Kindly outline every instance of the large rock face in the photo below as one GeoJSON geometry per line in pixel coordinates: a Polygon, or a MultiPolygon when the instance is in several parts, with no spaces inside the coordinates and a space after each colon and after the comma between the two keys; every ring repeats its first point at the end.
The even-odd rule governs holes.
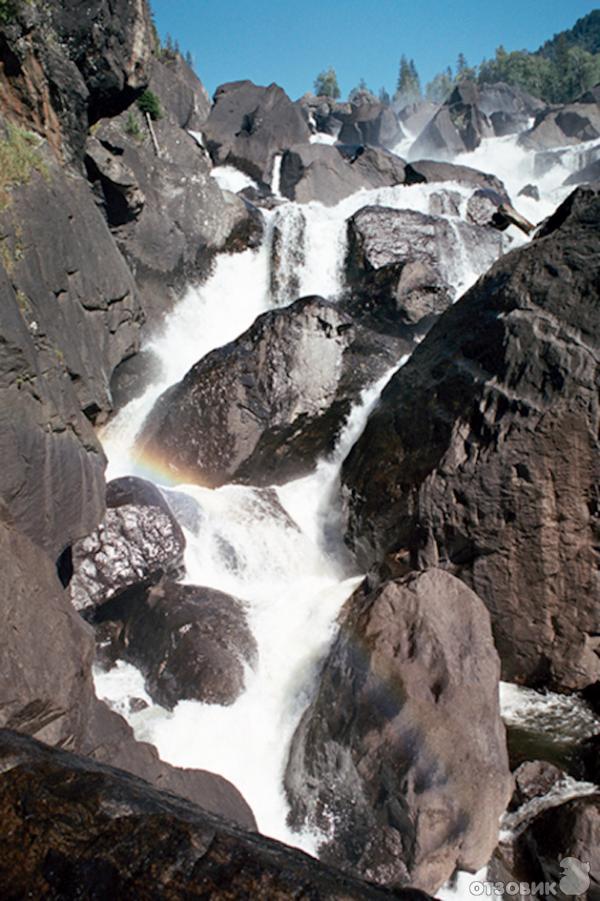
{"type": "Polygon", "coordinates": [[[416,160],[406,165],[405,176],[405,184],[448,182],[456,182],[462,186],[493,190],[503,195],[505,200],[509,200],[503,182],[495,176],[470,167],[450,163],[427,160],[416,160]]]}
{"type": "Polygon", "coordinates": [[[283,196],[300,203],[318,201],[327,206],[332,206],[359,190],[404,184],[405,163],[400,158],[381,149],[370,147],[364,148],[360,155],[356,156],[356,147],[334,146],[319,144],[305,144],[290,147],[282,156],[280,189],[283,196]]]}
{"type": "Polygon", "coordinates": [[[212,110],[202,129],[208,149],[215,163],[235,165],[257,181],[270,185],[272,180],[274,156],[296,143],[308,142],[310,131],[299,107],[290,100],[282,89],[275,84],[264,87],[257,86],[248,80],[223,84],[216,91],[212,110]]]}
{"type": "Polygon", "coordinates": [[[481,112],[479,105],[479,92],[476,84],[469,82],[461,82],[454,89],[451,95],[425,127],[409,150],[411,157],[430,154],[450,158],[458,154],[475,150],[481,143],[482,138],[494,136],[494,130],[487,116],[481,112]]]}
{"type": "Polygon", "coordinates": [[[528,127],[531,118],[545,108],[545,104],[541,101],[518,88],[501,82],[480,85],[478,105],[480,111],[488,117],[497,136],[516,133],[523,131],[528,127]]]}
{"type": "Polygon", "coordinates": [[[348,247],[346,263],[347,282],[352,293],[352,308],[369,313],[374,319],[385,323],[391,331],[428,323],[448,306],[454,297],[454,286],[463,276],[465,261],[476,271],[485,271],[502,253],[502,238],[492,230],[421,213],[415,211],[369,206],[358,211],[348,222],[348,247]]]}
{"type": "Polygon", "coordinates": [[[401,355],[405,345],[361,326],[344,310],[318,297],[308,297],[285,308],[263,314],[239,339],[209,354],[195,365],[180,383],[167,391],[158,401],[147,420],[138,443],[140,452],[167,460],[173,477],[215,487],[231,480],[256,485],[276,484],[312,471],[320,456],[332,450],[344,421],[362,389],[378,379],[401,355]]]}
{"type": "Polygon", "coordinates": [[[103,117],[117,114],[126,108],[148,83],[150,62],[154,41],[148,5],[140,0],[91,0],[83,14],[80,0],[66,0],[66,2],[47,4],[16,4],[16,12],[0,35],[0,95],[3,109],[9,116],[35,128],[46,136],[55,149],[80,157],[89,125],[103,117]]]}
{"type": "Polygon", "coordinates": [[[333,115],[340,120],[342,125],[337,137],[342,144],[361,144],[393,148],[403,138],[403,131],[392,108],[372,98],[359,95],[355,102],[350,103],[348,112],[341,105],[333,115]]]}
{"type": "MultiPolygon", "coordinates": [[[[142,314],[134,281],[83,179],[61,170],[46,151],[44,145],[27,150],[38,168],[9,190],[2,214],[0,268],[0,330],[2,337],[0,356],[0,389],[3,395],[0,452],[3,461],[0,496],[20,527],[55,558],[73,541],[90,532],[103,514],[103,457],[89,421],[111,409],[110,379],[114,366],[137,349],[142,314]]],[[[15,130],[2,133],[1,139],[18,146],[25,138],[15,130]]]]}
{"type": "Polygon", "coordinates": [[[147,744],[136,742],[128,724],[96,698],[91,671],[94,655],[94,639],[91,629],[74,610],[57,577],[54,565],[32,542],[3,520],[0,524],[0,612],[4,631],[11,639],[1,642],[0,665],[3,677],[0,683],[0,726],[29,734],[50,744],[69,749],[122,768],[151,782],[158,787],[183,796],[248,828],[254,828],[254,819],[248,806],[234,787],[224,779],[203,771],[177,769],[162,762],[154,748],[147,744]]]}
{"type": "Polygon", "coordinates": [[[126,589],[139,585],[150,586],[166,576],[176,578],[184,574],[183,557],[186,543],[182,530],[161,493],[155,486],[143,480],[131,477],[116,480],[108,484],[107,492],[107,509],[103,520],[94,532],[74,544],[72,549],[73,575],[69,588],[72,601],[76,609],[93,617],[97,610],[126,589]]]}
{"type": "Polygon", "coordinates": [[[511,788],[504,729],[500,718],[498,695],[499,661],[493,645],[488,614],[478,597],[458,580],[438,569],[385,584],[370,594],[365,585],[356,592],[343,611],[339,633],[321,675],[316,698],[304,714],[293,740],[286,776],[292,824],[319,829],[325,836],[320,857],[377,882],[393,885],[409,883],[433,892],[458,868],[477,869],[486,863],[497,841],[498,820],[510,798],[511,788]]]}
{"type": "Polygon", "coordinates": [[[501,259],[464,297],[441,317],[406,365],[389,383],[365,430],[344,464],[342,479],[349,493],[348,538],[363,565],[385,560],[393,571],[439,564],[450,568],[476,590],[491,612],[496,642],[507,679],[565,689],[579,689],[599,679],[596,550],[598,537],[598,420],[599,250],[600,196],[596,190],[580,188],[560,207],[532,244],[501,259]]]}
{"type": "Polygon", "coordinates": [[[173,901],[183,898],[268,898],[277,901],[304,897],[322,901],[364,901],[395,898],[401,901],[429,901],[424,893],[409,889],[395,894],[341,874],[303,853],[266,838],[244,832],[235,825],[111,767],[98,765],[66,752],[51,749],[4,729],[0,734],[0,807],[4,853],[0,868],[0,891],[4,897],[40,897],[72,901],[84,897],[129,897],[173,901]]]}
{"type": "Polygon", "coordinates": [[[146,678],[146,689],[156,702],[171,710],[180,700],[190,699],[210,704],[230,705],[245,688],[245,666],[256,664],[257,650],[256,643],[248,625],[244,602],[216,590],[164,581],[135,602],[122,608],[124,624],[120,632],[116,649],[118,656],[130,661],[142,671],[146,678]]]}

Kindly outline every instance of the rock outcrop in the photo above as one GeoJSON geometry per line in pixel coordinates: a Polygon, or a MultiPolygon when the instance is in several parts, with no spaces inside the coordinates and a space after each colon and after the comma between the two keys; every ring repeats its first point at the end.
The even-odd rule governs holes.
{"type": "Polygon", "coordinates": [[[237,790],[223,778],[206,772],[180,769],[163,763],[152,746],[136,741],[128,724],[96,698],[91,672],[95,649],[92,630],[74,610],[57,577],[54,565],[39,548],[6,521],[0,524],[0,604],[3,627],[10,640],[0,643],[0,664],[3,675],[0,685],[0,726],[24,732],[50,744],[87,755],[97,761],[110,763],[148,780],[158,787],[185,797],[250,829],[255,826],[252,813],[237,790]]]}
{"type": "Polygon", "coordinates": [[[592,91],[575,102],[559,107],[549,107],[539,112],[536,116],[532,128],[520,137],[519,142],[524,148],[540,151],[577,144],[586,141],[597,139],[600,135],[600,100],[592,91]]]}
{"type": "Polygon", "coordinates": [[[497,82],[479,86],[479,93],[478,106],[481,112],[488,117],[496,135],[500,136],[518,133],[525,130],[534,116],[546,107],[544,103],[515,86],[497,82]]]}
{"type": "Polygon", "coordinates": [[[479,104],[480,100],[478,86],[472,82],[464,81],[457,84],[449,97],[419,135],[409,151],[410,157],[433,154],[450,158],[457,155],[475,150],[480,145],[482,138],[494,136],[494,130],[488,118],[481,110],[479,104]]]}
{"type": "Polygon", "coordinates": [[[458,580],[438,569],[384,584],[372,592],[364,584],[347,603],[341,615],[340,630],[320,677],[317,695],[305,713],[293,739],[285,780],[293,826],[316,828],[327,836],[320,850],[320,858],[377,882],[390,885],[410,884],[434,893],[458,867],[476,870],[486,863],[497,842],[498,820],[509,800],[512,786],[498,699],[499,660],[493,645],[488,613],[479,598],[458,580]]]}
{"type": "Polygon", "coordinates": [[[357,100],[349,104],[350,110],[341,108],[334,112],[334,116],[341,121],[342,126],[337,136],[340,143],[345,144],[367,145],[393,148],[404,136],[402,129],[392,108],[370,97],[365,98],[359,94],[357,100]]]}
{"type": "Polygon", "coordinates": [[[455,295],[454,285],[464,276],[460,269],[468,259],[476,271],[485,271],[502,253],[501,239],[492,231],[462,222],[452,222],[440,216],[431,216],[411,210],[399,210],[369,205],[358,211],[348,222],[348,248],[346,262],[346,276],[352,297],[351,308],[369,315],[371,320],[385,324],[386,330],[403,333],[409,327],[430,325],[434,318],[449,306],[455,295]]]}
{"type": "Polygon", "coordinates": [[[327,206],[332,206],[359,190],[404,184],[405,165],[403,160],[391,153],[375,147],[360,147],[361,153],[357,154],[358,146],[331,146],[320,144],[303,144],[290,147],[282,156],[280,190],[282,195],[299,203],[318,201],[327,206]]]}
{"type": "Polygon", "coordinates": [[[215,92],[214,103],[209,116],[202,129],[206,145],[215,164],[230,164],[236,166],[260,183],[271,185],[274,159],[277,154],[298,143],[309,142],[310,131],[299,107],[290,100],[282,89],[275,84],[265,87],[257,86],[249,81],[240,81],[221,85],[215,92]]]}
{"type": "Polygon", "coordinates": [[[456,304],[447,310],[387,387],[364,432],[344,464],[342,478],[349,495],[348,539],[363,566],[382,561],[394,572],[439,565],[449,568],[476,590],[491,612],[495,638],[507,679],[566,690],[580,689],[599,680],[597,598],[598,472],[598,314],[600,196],[596,190],[579,188],[564,202],[530,245],[504,257],[456,304]]]}
{"type": "Polygon", "coordinates": [[[150,13],[146,3],[138,0],[92,0],[82,17],[79,0],[66,0],[60,3],[34,4],[17,3],[10,14],[0,36],[0,96],[2,109],[11,120],[33,128],[45,136],[53,148],[67,157],[81,158],[88,127],[103,117],[115,115],[128,107],[147,85],[154,42],[150,13]]]}
{"type": "Polygon", "coordinates": [[[138,442],[139,452],[166,460],[173,478],[215,487],[231,480],[256,485],[278,484],[311,471],[321,456],[333,450],[338,434],[361,390],[378,379],[400,357],[406,344],[363,327],[341,308],[316,296],[298,300],[291,306],[265,313],[238,339],[202,358],[181,381],[163,394],[148,417],[138,442]]]}
{"type": "Polygon", "coordinates": [[[254,243],[257,224],[242,199],[221,190],[210,174],[212,165],[206,152],[188,131],[192,126],[197,129],[207,112],[204,88],[178,56],[164,60],[154,60],[151,71],[150,88],[161,101],[162,117],[152,124],[159,150],[157,154],[144,117],[135,105],[119,116],[102,120],[87,141],[85,160],[89,179],[95,187],[105,215],[119,247],[134,273],[146,318],[150,326],[159,321],[186,284],[202,281],[208,275],[215,252],[225,249],[237,250],[254,243]],[[247,240],[236,246],[236,235],[246,229],[247,240]]]}
{"type": "Polygon", "coordinates": [[[186,543],[183,532],[160,491],[151,483],[131,477],[114,480],[107,487],[107,509],[103,520],[94,532],[74,544],[72,550],[73,576],[68,587],[74,608],[94,620],[101,607],[125,590],[139,586],[149,587],[165,577],[176,578],[184,574],[183,557],[186,543]]]}
{"type": "Polygon", "coordinates": [[[400,901],[429,901],[428,896],[416,890],[393,892],[350,878],[298,851],[269,839],[248,833],[224,820],[109,766],[102,766],[67,752],[55,750],[7,730],[0,731],[0,807],[4,852],[0,868],[0,892],[6,898],[32,896],[74,901],[82,897],[134,897],[169,901],[204,897],[281,899],[307,897],[320,901],[372,901],[396,898],[400,901]]]}
{"type": "Polygon", "coordinates": [[[505,200],[509,199],[504,184],[496,176],[465,166],[429,160],[418,160],[406,164],[405,175],[405,183],[409,184],[447,182],[451,181],[468,187],[494,190],[503,196],[505,200]]]}
{"type": "Polygon", "coordinates": [[[171,710],[180,700],[196,700],[211,704],[229,705],[235,701],[245,688],[245,665],[254,666],[257,658],[256,643],[248,625],[244,602],[219,591],[187,584],[183,585],[165,580],[150,590],[139,589],[100,611],[100,617],[121,623],[113,651],[117,657],[133,663],[145,675],[147,692],[159,704],[171,710]]]}

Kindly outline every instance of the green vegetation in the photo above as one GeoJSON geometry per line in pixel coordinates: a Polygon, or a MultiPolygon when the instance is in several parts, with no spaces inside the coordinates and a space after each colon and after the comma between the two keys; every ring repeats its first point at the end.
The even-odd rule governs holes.
{"type": "Polygon", "coordinates": [[[325,96],[335,100],[340,98],[341,94],[335,70],[331,67],[320,73],[315,80],[314,85],[314,91],[317,96],[325,96]]]}
{"type": "Polygon", "coordinates": [[[162,113],[159,99],[152,91],[147,90],[138,98],[138,106],[141,112],[149,115],[151,119],[155,121],[162,118],[162,113]]]}
{"type": "Polygon", "coordinates": [[[395,101],[405,104],[411,103],[420,99],[422,95],[421,90],[420,79],[413,59],[408,60],[404,54],[400,58],[400,63],[396,89],[394,96],[395,101]]]}
{"type": "Polygon", "coordinates": [[[360,99],[362,100],[373,101],[377,99],[368,86],[364,78],[361,78],[358,85],[351,90],[348,99],[351,103],[360,99]]]}
{"type": "Polygon", "coordinates": [[[10,203],[10,188],[16,185],[28,183],[33,172],[37,171],[47,178],[48,171],[39,151],[39,140],[37,136],[13,124],[9,123],[6,127],[5,137],[0,139],[0,209],[4,209],[10,203]]]}
{"type": "Polygon", "coordinates": [[[14,0],[0,0],[0,25],[9,24],[13,20],[16,10],[14,0]]]}
{"type": "Polygon", "coordinates": [[[125,130],[127,134],[137,139],[141,139],[143,135],[139,120],[135,113],[131,110],[130,110],[126,121],[125,130]]]}

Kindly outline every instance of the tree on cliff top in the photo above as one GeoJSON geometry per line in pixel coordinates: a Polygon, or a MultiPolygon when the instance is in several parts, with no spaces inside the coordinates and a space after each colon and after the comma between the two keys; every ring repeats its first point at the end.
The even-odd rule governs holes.
{"type": "Polygon", "coordinates": [[[336,73],[332,66],[329,69],[322,71],[315,80],[314,85],[315,94],[319,96],[326,96],[337,100],[341,94],[336,73]]]}

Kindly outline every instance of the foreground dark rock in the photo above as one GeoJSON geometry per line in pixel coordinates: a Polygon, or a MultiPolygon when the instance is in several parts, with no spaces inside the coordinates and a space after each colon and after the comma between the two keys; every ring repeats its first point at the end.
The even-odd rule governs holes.
{"type": "Polygon", "coordinates": [[[401,901],[427,901],[428,896],[413,889],[391,892],[348,877],[304,854],[279,843],[241,830],[227,821],[111,767],[100,766],[69,753],[54,750],[4,729],[0,734],[0,810],[4,851],[0,868],[0,891],[4,897],[40,897],[70,901],[83,897],[132,897],[148,899],[267,898],[277,901],[303,897],[326,901],[338,901],[395,898],[401,901]]]}
{"type": "Polygon", "coordinates": [[[320,858],[378,882],[391,885],[412,884],[432,893],[459,868],[476,870],[486,863],[497,841],[498,819],[510,799],[511,788],[504,728],[500,718],[498,698],[499,661],[493,645],[488,614],[480,599],[457,579],[438,569],[385,584],[371,593],[364,584],[347,603],[342,614],[339,633],[323,669],[316,697],[305,713],[293,739],[285,780],[293,825],[315,827],[330,835],[320,850],[320,858]]]}
{"type": "Polygon", "coordinates": [[[352,296],[352,310],[360,310],[392,332],[405,331],[407,326],[426,325],[450,305],[455,295],[454,286],[462,278],[461,265],[466,257],[476,271],[485,271],[502,253],[501,239],[492,231],[461,222],[450,223],[448,219],[412,211],[373,206],[361,209],[348,220],[348,247],[346,263],[347,280],[352,296]]]}
{"type": "Polygon", "coordinates": [[[380,148],[366,147],[360,155],[356,156],[357,146],[333,146],[321,144],[303,144],[292,146],[282,156],[280,188],[282,195],[299,203],[318,201],[327,206],[332,206],[359,190],[398,185],[405,182],[405,163],[400,158],[380,148]]]}
{"type": "Polygon", "coordinates": [[[248,626],[244,603],[222,592],[207,588],[164,581],[150,590],[140,590],[116,601],[102,612],[101,618],[121,619],[122,624],[115,647],[115,655],[136,665],[145,675],[147,692],[159,704],[171,710],[180,700],[196,700],[211,704],[232,704],[245,688],[244,664],[255,665],[257,655],[256,643],[248,626]]]}
{"type": "Polygon", "coordinates": [[[124,720],[96,698],[91,671],[95,652],[93,631],[74,610],[56,575],[55,567],[43,552],[9,523],[0,522],[0,613],[5,632],[11,639],[0,643],[0,667],[4,677],[0,681],[0,726],[29,734],[50,744],[84,754],[97,761],[110,763],[147,780],[157,787],[183,796],[207,809],[240,823],[245,828],[256,828],[252,813],[239,793],[227,780],[207,772],[175,768],[161,761],[155,749],[148,744],[135,741],[132,730],[124,720]]]}
{"type": "Polygon", "coordinates": [[[425,127],[410,149],[410,156],[435,154],[451,158],[459,154],[475,150],[480,145],[482,138],[494,136],[494,130],[487,116],[481,112],[478,86],[474,83],[463,81],[456,86],[448,99],[425,127]]]}
{"type": "Polygon", "coordinates": [[[320,456],[331,451],[354,402],[363,388],[377,380],[401,356],[405,344],[360,325],[343,309],[316,296],[297,300],[292,306],[263,314],[239,339],[207,355],[190,370],[181,382],[163,394],[148,418],[138,442],[138,452],[166,459],[173,477],[215,487],[229,480],[256,485],[278,484],[312,471],[320,456]]]}
{"type": "Polygon", "coordinates": [[[550,894],[563,901],[575,895],[585,901],[594,901],[600,893],[600,793],[589,794],[589,788],[581,787],[583,794],[572,796],[576,788],[569,788],[560,771],[555,771],[553,784],[549,784],[551,773],[546,783],[546,792],[540,784],[539,791],[530,798],[524,797],[520,807],[505,818],[505,829],[502,840],[495,852],[488,875],[490,881],[555,884],[550,894]]]}
{"type": "Polygon", "coordinates": [[[339,108],[334,114],[341,122],[342,126],[338,134],[338,141],[343,144],[359,144],[392,148],[404,137],[402,129],[394,112],[391,107],[373,99],[359,95],[355,101],[349,104],[350,109],[339,108]]]}
{"type": "Polygon", "coordinates": [[[573,690],[598,681],[596,584],[595,551],[599,512],[593,500],[598,484],[598,401],[596,373],[600,328],[598,303],[600,196],[596,190],[580,188],[558,209],[532,244],[501,259],[458,303],[446,311],[386,389],[363,434],[344,464],[342,477],[349,494],[348,538],[363,566],[385,560],[393,573],[440,564],[452,570],[476,590],[491,612],[495,638],[507,680],[573,690]]]}
{"type": "Polygon", "coordinates": [[[186,543],[183,532],[160,491],[151,483],[132,477],[114,480],[107,487],[107,509],[103,521],[92,534],[74,544],[72,554],[74,573],[69,588],[74,607],[92,618],[97,610],[125,589],[139,585],[151,586],[165,576],[176,578],[184,573],[183,558],[186,543]]]}
{"type": "Polygon", "coordinates": [[[275,155],[295,144],[309,141],[310,131],[299,107],[290,100],[282,89],[275,84],[265,87],[257,86],[249,81],[239,81],[221,85],[215,93],[214,103],[209,116],[202,129],[208,149],[215,164],[230,164],[238,167],[260,183],[271,185],[275,155]]]}

